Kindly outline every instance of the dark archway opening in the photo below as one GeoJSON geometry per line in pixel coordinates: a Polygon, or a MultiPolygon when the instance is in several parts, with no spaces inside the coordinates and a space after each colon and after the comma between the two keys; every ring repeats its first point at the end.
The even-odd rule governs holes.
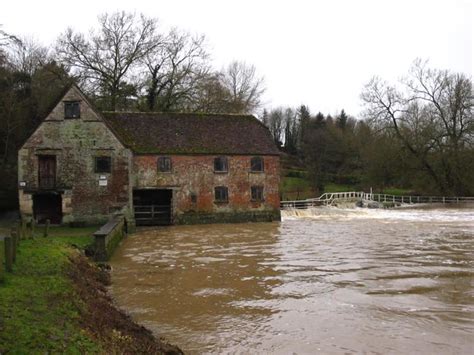
{"type": "Polygon", "coordinates": [[[136,225],[168,225],[172,224],[172,189],[141,189],[139,190],[134,190],[133,195],[133,199],[136,225]]]}
{"type": "Polygon", "coordinates": [[[48,218],[51,224],[61,224],[62,220],[62,199],[61,194],[57,193],[39,193],[33,195],[33,209],[34,217],[37,223],[41,224],[45,223],[48,218]]]}

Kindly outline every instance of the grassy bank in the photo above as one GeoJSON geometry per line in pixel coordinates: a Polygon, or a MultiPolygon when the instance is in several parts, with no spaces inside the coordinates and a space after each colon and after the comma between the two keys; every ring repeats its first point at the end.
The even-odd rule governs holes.
{"type": "MultiPolygon", "coordinates": [[[[50,236],[46,238],[39,236],[32,240],[23,240],[20,245],[12,274],[7,272],[4,284],[0,284],[0,353],[166,353],[171,354],[180,353],[179,349],[154,338],[150,331],[133,323],[129,317],[115,308],[107,294],[105,286],[108,281],[108,273],[88,261],[81,251],[92,241],[90,235],[94,228],[51,228],[50,236]]],[[[42,235],[39,229],[36,234],[42,235]]]]}

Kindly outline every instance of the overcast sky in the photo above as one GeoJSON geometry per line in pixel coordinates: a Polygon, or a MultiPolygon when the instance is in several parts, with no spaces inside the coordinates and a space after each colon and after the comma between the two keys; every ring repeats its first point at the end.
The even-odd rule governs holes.
{"type": "Polygon", "coordinates": [[[69,26],[81,31],[86,31],[95,25],[98,14],[120,10],[141,12],[150,17],[157,17],[164,28],[175,26],[192,32],[206,34],[215,67],[220,68],[233,60],[242,60],[255,65],[260,75],[264,76],[267,89],[265,99],[266,107],[308,105],[312,112],[336,113],[343,108],[352,115],[357,115],[361,109],[359,96],[365,82],[375,74],[393,81],[405,74],[415,58],[429,59],[431,66],[465,73],[473,76],[473,55],[474,9],[472,0],[321,0],[289,0],[285,1],[267,0],[142,0],[46,1],[4,0],[1,5],[0,20],[4,30],[12,34],[32,36],[46,45],[54,43],[56,37],[69,26]]]}

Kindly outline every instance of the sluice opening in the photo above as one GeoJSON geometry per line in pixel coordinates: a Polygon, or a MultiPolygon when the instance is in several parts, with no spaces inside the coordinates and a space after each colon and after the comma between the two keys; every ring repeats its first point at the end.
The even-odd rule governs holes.
{"type": "Polygon", "coordinates": [[[135,221],[138,226],[167,225],[172,224],[172,189],[141,189],[139,190],[134,190],[133,195],[133,199],[135,215],[135,221]]]}

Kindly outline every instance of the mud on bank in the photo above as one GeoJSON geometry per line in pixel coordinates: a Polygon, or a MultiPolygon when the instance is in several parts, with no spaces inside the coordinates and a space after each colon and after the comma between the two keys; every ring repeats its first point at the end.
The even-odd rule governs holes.
{"type": "Polygon", "coordinates": [[[70,258],[71,262],[67,269],[67,274],[73,282],[75,292],[86,306],[81,313],[81,326],[109,352],[117,353],[144,354],[182,354],[181,350],[177,347],[169,344],[162,339],[155,338],[149,329],[138,325],[126,314],[115,307],[105,287],[110,281],[109,273],[105,267],[100,268],[92,264],[83,255],[77,254],[70,258]]]}
{"type": "Polygon", "coordinates": [[[156,337],[147,329],[136,324],[127,314],[116,308],[107,292],[106,286],[109,282],[108,269],[92,264],[82,252],[83,246],[91,241],[89,237],[74,236],[45,238],[39,237],[21,242],[13,272],[6,275],[5,283],[0,284],[0,354],[17,353],[85,353],[114,354],[182,354],[181,350],[156,337]],[[76,243],[77,249],[70,246],[76,243]]]}

